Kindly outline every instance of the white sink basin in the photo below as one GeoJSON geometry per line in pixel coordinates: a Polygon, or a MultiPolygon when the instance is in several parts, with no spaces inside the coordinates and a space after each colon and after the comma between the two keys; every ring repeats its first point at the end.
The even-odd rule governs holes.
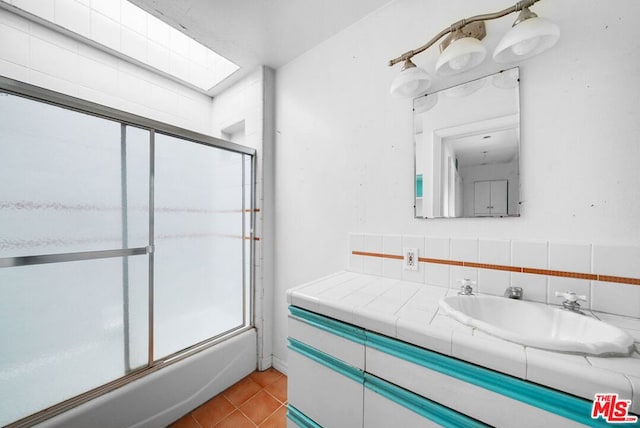
{"type": "Polygon", "coordinates": [[[629,355],[633,350],[634,339],[623,330],[588,316],[541,304],[492,296],[458,295],[445,297],[439,301],[439,305],[447,314],[463,324],[476,328],[484,332],[518,344],[555,351],[595,355],[629,355]]]}

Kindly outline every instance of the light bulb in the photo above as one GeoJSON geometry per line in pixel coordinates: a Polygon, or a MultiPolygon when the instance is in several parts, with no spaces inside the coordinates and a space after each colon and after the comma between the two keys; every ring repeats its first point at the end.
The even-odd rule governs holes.
{"type": "Polygon", "coordinates": [[[517,43],[511,46],[511,50],[515,55],[520,56],[524,56],[529,54],[535,49],[536,49],[539,44],[539,37],[534,37],[536,38],[527,39],[517,43]]]}
{"type": "Polygon", "coordinates": [[[408,82],[404,84],[404,88],[403,89],[408,92],[412,92],[417,91],[419,86],[420,86],[420,82],[419,80],[415,80],[412,82],[408,82]]]}
{"type": "Polygon", "coordinates": [[[449,61],[449,65],[452,70],[462,70],[466,68],[469,64],[471,60],[471,55],[469,54],[465,54],[453,58],[449,61]]]}
{"type": "Polygon", "coordinates": [[[428,73],[424,70],[415,66],[415,65],[408,60],[409,64],[405,64],[405,66],[399,75],[393,80],[391,87],[391,94],[400,97],[411,97],[416,96],[421,92],[426,90],[432,81],[428,73]]]}
{"type": "Polygon", "coordinates": [[[486,49],[482,43],[477,39],[473,37],[463,37],[454,41],[442,51],[436,64],[436,72],[441,75],[451,75],[466,71],[478,65],[484,60],[486,53],[486,49]]]}

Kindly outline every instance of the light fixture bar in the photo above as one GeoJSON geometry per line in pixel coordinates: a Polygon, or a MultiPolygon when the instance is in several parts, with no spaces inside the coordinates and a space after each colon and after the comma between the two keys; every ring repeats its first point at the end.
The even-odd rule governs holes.
{"type": "Polygon", "coordinates": [[[455,35],[457,33],[462,35],[462,36],[475,38],[481,41],[486,35],[486,30],[485,26],[484,21],[470,23],[461,28],[459,32],[457,30],[449,34],[439,45],[440,51],[441,53],[452,43],[456,40],[455,35]]]}
{"type": "Polygon", "coordinates": [[[435,36],[428,42],[416,49],[408,51],[400,56],[389,61],[387,65],[392,66],[400,62],[403,62],[409,60],[414,56],[425,51],[446,35],[455,31],[461,29],[467,25],[475,22],[492,20],[497,19],[515,12],[517,12],[529,7],[540,0],[525,0],[517,3],[513,6],[497,12],[473,16],[456,22],[449,27],[444,29],[435,36]]]}

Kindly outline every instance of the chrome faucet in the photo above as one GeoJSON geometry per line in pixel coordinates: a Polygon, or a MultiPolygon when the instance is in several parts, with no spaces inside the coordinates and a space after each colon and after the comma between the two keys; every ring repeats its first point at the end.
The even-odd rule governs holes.
{"type": "Polygon", "coordinates": [[[473,287],[476,283],[476,282],[469,279],[463,279],[458,282],[461,284],[460,290],[457,295],[473,295],[473,287]]]}
{"type": "Polygon", "coordinates": [[[585,295],[578,295],[574,292],[570,291],[562,292],[557,292],[556,290],[555,295],[557,297],[564,297],[565,300],[562,303],[563,308],[578,313],[583,314],[579,301],[587,302],[585,295]]]}
{"type": "Polygon", "coordinates": [[[520,287],[508,286],[510,287],[507,287],[504,293],[504,297],[506,297],[512,299],[518,299],[518,300],[522,299],[523,293],[523,289],[520,287]]]}

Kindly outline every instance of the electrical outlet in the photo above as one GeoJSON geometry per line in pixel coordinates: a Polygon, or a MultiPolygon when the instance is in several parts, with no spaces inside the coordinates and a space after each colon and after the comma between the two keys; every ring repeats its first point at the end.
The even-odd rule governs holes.
{"type": "Polygon", "coordinates": [[[416,248],[403,248],[403,269],[411,271],[419,271],[418,249],[416,248]]]}

